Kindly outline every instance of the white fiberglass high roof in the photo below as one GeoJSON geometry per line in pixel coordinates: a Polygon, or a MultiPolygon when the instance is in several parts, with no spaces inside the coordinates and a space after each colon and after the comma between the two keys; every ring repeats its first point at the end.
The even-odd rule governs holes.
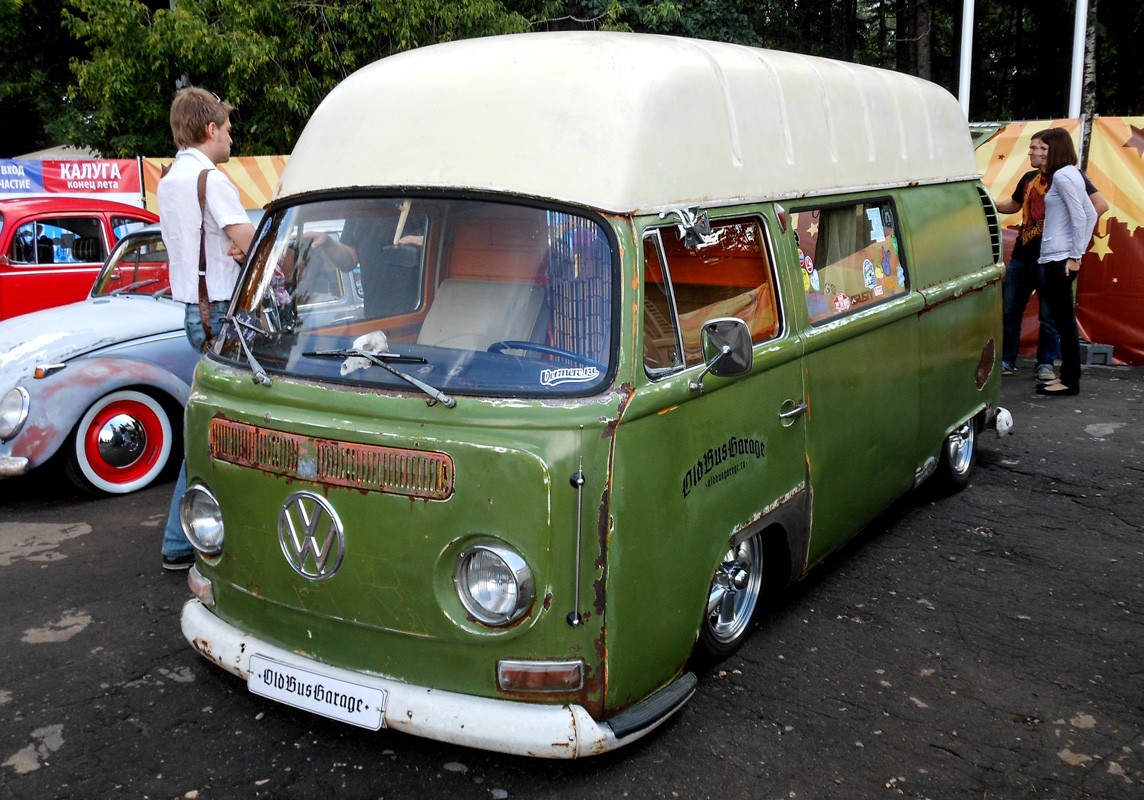
{"type": "Polygon", "coordinates": [[[518,34],[433,45],[386,58],[355,72],[328,95],[307,124],[284,171],[276,198],[351,187],[415,187],[492,191],[557,200],[617,213],[646,212],[676,207],[805,196],[829,192],[973,178],[978,174],[964,115],[955,99],[941,87],[907,75],[824,59],[713,42],[643,34],[572,32],[518,34]]]}

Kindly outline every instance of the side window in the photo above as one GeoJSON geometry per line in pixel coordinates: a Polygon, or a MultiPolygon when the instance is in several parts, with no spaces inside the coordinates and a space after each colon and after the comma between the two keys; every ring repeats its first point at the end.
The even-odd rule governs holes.
{"type": "Polygon", "coordinates": [[[662,247],[658,230],[647,233],[644,239],[644,311],[643,315],[644,331],[644,366],[650,375],[662,374],[683,365],[682,348],[678,338],[671,292],[661,260],[660,251],[662,247]]]}
{"type": "Polygon", "coordinates": [[[55,264],[98,263],[103,261],[106,255],[102,239],[100,222],[97,218],[76,217],[48,218],[24,224],[16,232],[8,255],[13,262],[27,264],[55,264]]]}
{"type": "Polygon", "coordinates": [[[808,314],[812,323],[819,323],[905,293],[908,289],[906,266],[900,254],[895,212],[889,199],[851,205],[795,209],[791,215],[791,223],[797,237],[801,271],[808,314]]]}
{"type": "Polygon", "coordinates": [[[112,232],[117,242],[120,239],[128,233],[142,228],[149,224],[147,221],[128,217],[113,216],[111,219],[112,232]]]}
{"type": "Polygon", "coordinates": [[[27,223],[17,228],[13,236],[8,256],[12,262],[23,264],[37,264],[36,236],[35,223],[27,223]]]}
{"type": "Polygon", "coordinates": [[[702,364],[701,329],[708,320],[721,317],[736,317],[746,322],[756,343],[778,335],[780,325],[772,269],[763,240],[763,230],[758,219],[713,220],[711,235],[695,247],[688,247],[671,227],[655,229],[645,240],[645,367],[651,375],[671,366],[702,364]],[[664,351],[663,326],[649,325],[649,318],[668,320],[676,345],[682,352],[664,351]],[[658,246],[652,259],[652,241],[658,246]]]}

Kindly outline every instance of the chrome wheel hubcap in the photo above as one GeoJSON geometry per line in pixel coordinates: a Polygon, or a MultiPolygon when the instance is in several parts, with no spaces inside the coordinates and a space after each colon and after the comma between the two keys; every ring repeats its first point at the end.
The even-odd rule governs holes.
{"type": "Polygon", "coordinates": [[[707,606],[706,623],[710,632],[715,639],[725,643],[733,641],[743,634],[750,622],[760,593],[762,574],[762,553],[753,537],[728,551],[716,572],[711,587],[707,606]]]}
{"type": "Polygon", "coordinates": [[[957,475],[963,475],[968,470],[973,457],[975,438],[975,429],[971,420],[960,427],[950,435],[948,442],[950,467],[957,475]]]}
{"type": "Polygon", "coordinates": [[[118,468],[126,467],[138,460],[146,448],[147,436],[144,426],[138,419],[127,414],[119,414],[108,420],[98,433],[98,449],[101,459],[108,465],[118,468]]]}

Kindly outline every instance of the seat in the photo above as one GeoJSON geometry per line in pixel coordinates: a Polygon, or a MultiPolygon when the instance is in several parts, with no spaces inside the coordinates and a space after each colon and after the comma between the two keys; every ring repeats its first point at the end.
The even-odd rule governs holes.
{"type": "Polygon", "coordinates": [[[389,317],[413,312],[418,308],[421,298],[421,256],[419,247],[408,245],[391,245],[374,235],[357,246],[357,250],[361,273],[365,316],[372,319],[389,317]]]}
{"type": "Polygon", "coordinates": [[[99,239],[95,237],[85,237],[81,238],[76,238],[72,247],[72,256],[76,261],[86,263],[98,263],[103,261],[103,255],[101,243],[99,239]]]}
{"type": "Polygon", "coordinates": [[[49,264],[54,263],[54,246],[50,237],[42,236],[37,239],[36,251],[37,249],[37,262],[40,264],[49,264]]]}
{"type": "Polygon", "coordinates": [[[492,344],[501,341],[534,341],[547,331],[540,312],[544,304],[544,288],[534,283],[495,282],[451,279],[443,281],[437,290],[417,339],[418,344],[484,351],[492,344]]]}

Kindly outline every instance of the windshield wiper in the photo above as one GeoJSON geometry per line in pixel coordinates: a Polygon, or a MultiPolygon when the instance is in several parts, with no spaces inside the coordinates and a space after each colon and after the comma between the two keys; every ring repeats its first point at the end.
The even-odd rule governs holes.
{"type": "Polygon", "coordinates": [[[152,278],[134,282],[116,289],[108,293],[108,296],[117,296],[124,292],[159,282],[159,278],[152,278]]]}
{"type": "Polygon", "coordinates": [[[409,356],[385,352],[381,353],[374,353],[354,348],[305,352],[303,356],[318,357],[331,357],[342,358],[357,357],[365,359],[420,389],[432,399],[427,404],[431,406],[439,401],[447,407],[455,407],[456,400],[431,386],[391,366],[387,361],[395,361],[407,363],[428,363],[425,358],[417,356],[409,356]]]}
{"type": "Polygon", "coordinates": [[[257,334],[265,333],[261,328],[235,316],[223,316],[222,321],[231,323],[235,326],[237,339],[253,372],[252,380],[257,384],[265,386],[272,386],[272,381],[253,355],[248,346],[242,328],[252,331],[257,334]]]}
{"type": "Polygon", "coordinates": [[[335,349],[303,352],[303,357],[319,357],[342,358],[357,356],[379,358],[389,362],[410,363],[428,363],[425,357],[388,352],[376,353],[368,353],[355,349],[349,349],[335,349]]]}

